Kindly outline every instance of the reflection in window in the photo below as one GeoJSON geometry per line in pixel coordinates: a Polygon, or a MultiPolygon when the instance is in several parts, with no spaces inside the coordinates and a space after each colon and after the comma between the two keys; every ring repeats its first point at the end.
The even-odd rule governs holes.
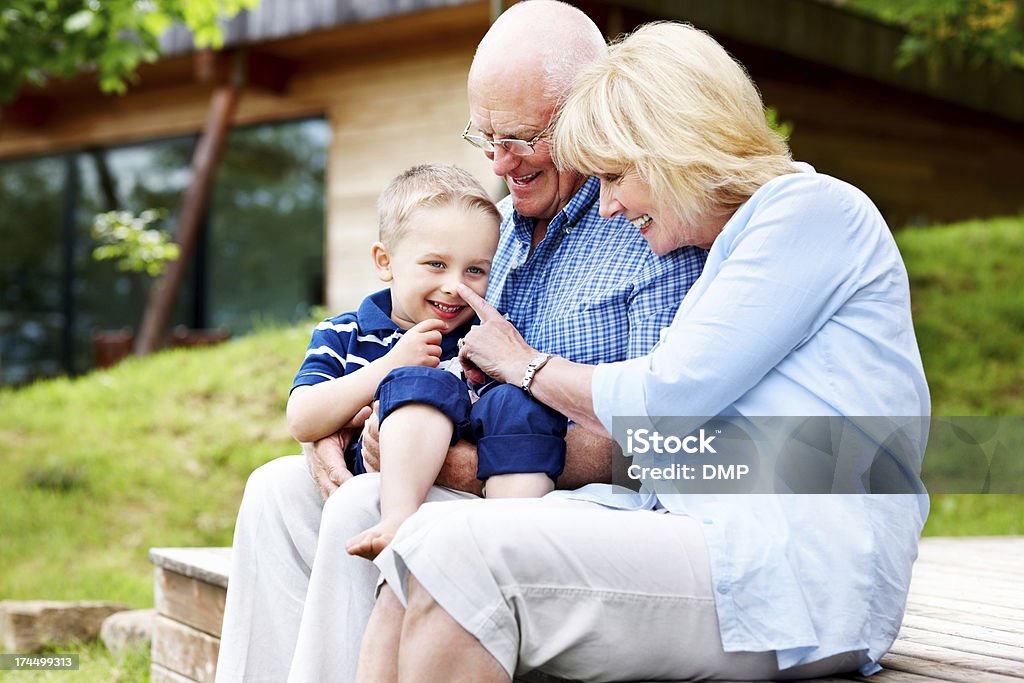
{"type": "MultiPolygon", "coordinates": [[[[193,136],[112,149],[93,149],[77,156],[82,188],[76,210],[76,228],[74,250],[74,372],[92,367],[92,331],[137,327],[147,301],[152,278],[142,274],[121,272],[113,261],[96,262],[91,256],[95,244],[90,235],[93,218],[97,213],[113,210],[125,210],[136,214],[148,208],[163,208],[167,210],[172,231],[174,211],[188,183],[190,158],[197,139],[193,136]]],[[[195,295],[192,278],[185,279],[171,324],[191,324],[185,312],[195,295]]]]}
{"type": "MultiPolygon", "coordinates": [[[[116,209],[139,212],[147,208],[166,208],[169,229],[174,231],[173,218],[188,180],[195,136],[114,148],[84,150],[65,156],[0,163],[0,384],[19,384],[41,377],[86,371],[93,366],[92,331],[98,329],[137,328],[151,285],[148,276],[119,272],[113,262],[94,262],[89,231],[95,213],[116,209]]],[[[330,127],[321,119],[256,126],[231,131],[217,175],[205,221],[205,230],[171,322],[197,328],[221,326],[237,337],[261,323],[295,322],[323,301],[324,167],[330,127]]]]}
{"type": "Polygon", "coordinates": [[[325,153],[329,132],[325,121],[315,120],[284,126],[266,126],[232,131],[217,178],[208,244],[210,261],[216,266],[209,269],[209,315],[205,325],[243,332],[263,321],[295,320],[305,315],[313,305],[322,304],[323,280],[323,246],[325,153]]]}
{"type": "Polygon", "coordinates": [[[63,251],[61,233],[61,198],[64,184],[65,164],[61,157],[19,161],[0,165],[0,302],[0,383],[22,383],[38,375],[52,375],[61,371],[61,337],[64,321],[62,306],[63,251]]]}

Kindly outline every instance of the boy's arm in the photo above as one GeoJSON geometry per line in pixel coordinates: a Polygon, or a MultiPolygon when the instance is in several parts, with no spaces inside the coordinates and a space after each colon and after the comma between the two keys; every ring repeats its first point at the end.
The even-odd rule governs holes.
{"type": "Polygon", "coordinates": [[[292,391],[287,404],[287,422],[292,436],[301,443],[311,443],[331,435],[350,422],[363,407],[369,405],[380,381],[392,370],[398,367],[415,365],[433,367],[438,365],[441,352],[441,330],[446,325],[442,320],[425,320],[409,329],[387,354],[355,371],[337,378],[311,385],[298,386],[292,391]]]}
{"type": "Polygon", "coordinates": [[[370,403],[377,386],[391,368],[387,360],[387,355],[364,367],[358,372],[313,385],[298,386],[290,394],[287,405],[287,423],[292,436],[301,443],[312,443],[332,435],[343,425],[351,420],[359,410],[370,403]]]}
{"type": "Polygon", "coordinates": [[[345,459],[345,452],[350,443],[359,437],[363,424],[372,412],[367,405],[360,410],[352,420],[336,433],[312,443],[302,443],[301,445],[308,469],[318,491],[325,500],[348,479],[353,476],[346,466],[345,459]]]}

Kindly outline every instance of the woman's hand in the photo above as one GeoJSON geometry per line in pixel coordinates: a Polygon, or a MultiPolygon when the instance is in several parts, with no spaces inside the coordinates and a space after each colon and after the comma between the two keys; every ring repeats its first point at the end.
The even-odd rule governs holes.
{"type": "Polygon", "coordinates": [[[461,297],[476,313],[481,322],[479,326],[474,326],[461,342],[459,358],[469,380],[477,384],[485,381],[484,375],[509,383],[519,385],[528,363],[538,352],[529,346],[511,323],[504,318],[497,310],[469,288],[460,284],[458,290],[461,297]]]}

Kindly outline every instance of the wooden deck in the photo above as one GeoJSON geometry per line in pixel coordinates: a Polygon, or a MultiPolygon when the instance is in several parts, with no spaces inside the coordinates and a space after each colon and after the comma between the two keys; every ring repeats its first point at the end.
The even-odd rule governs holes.
{"type": "Polygon", "coordinates": [[[866,679],[874,683],[916,683],[927,680],[952,681],[968,683],[1007,683],[1024,681],[1024,537],[971,537],[967,538],[922,538],[918,560],[915,565],[906,615],[898,639],[882,662],[886,671],[866,679]]]}
{"type": "MultiPolygon", "coordinates": [[[[825,683],[856,680],[872,683],[923,683],[927,681],[949,681],[963,683],[1024,683],[1024,537],[973,537],[969,538],[927,538],[922,540],[904,623],[896,643],[882,661],[885,670],[871,677],[842,677],[816,680],[825,683]]],[[[153,645],[153,682],[213,681],[230,555],[230,548],[165,548],[152,550],[150,556],[156,567],[156,606],[159,614],[153,645]]],[[[554,681],[551,677],[531,676],[525,680],[554,681]]]]}

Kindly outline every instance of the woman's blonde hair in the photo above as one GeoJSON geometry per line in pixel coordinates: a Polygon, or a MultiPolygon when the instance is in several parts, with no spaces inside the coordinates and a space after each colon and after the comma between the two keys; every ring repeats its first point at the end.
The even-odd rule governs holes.
{"type": "Polygon", "coordinates": [[[684,221],[692,224],[714,214],[732,211],[772,178],[795,171],[786,142],[768,126],[759,93],[742,66],[706,33],[686,24],[658,22],[643,26],[611,47],[610,52],[581,73],[559,114],[554,135],[555,159],[560,168],[619,174],[635,170],[651,188],[652,195],[661,200],[684,221]]]}

